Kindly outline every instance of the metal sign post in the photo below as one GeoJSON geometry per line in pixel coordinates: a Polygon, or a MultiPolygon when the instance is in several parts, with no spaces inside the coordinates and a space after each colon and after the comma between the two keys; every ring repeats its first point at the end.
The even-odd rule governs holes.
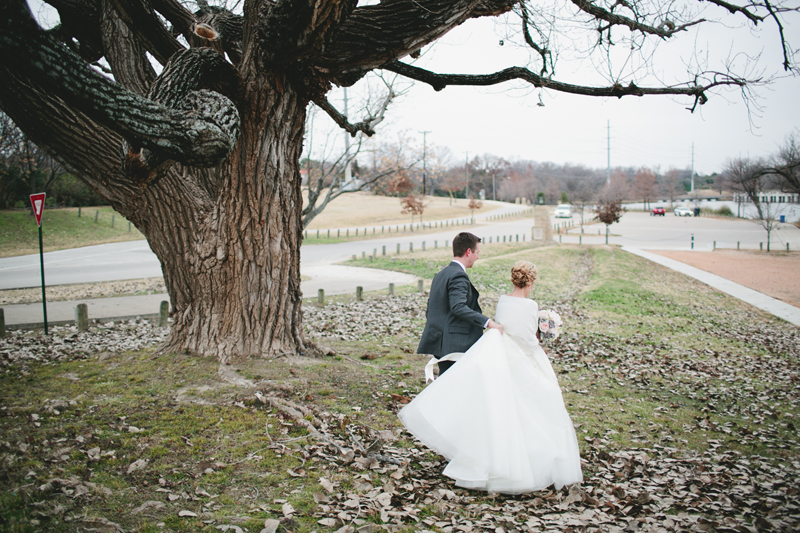
{"type": "Polygon", "coordinates": [[[42,296],[44,324],[44,332],[46,336],[48,333],[48,327],[46,301],[45,288],[45,280],[43,254],[43,244],[41,220],[44,207],[46,193],[38,193],[30,195],[30,199],[36,219],[38,227],[40,258],[40,266],[42,285],[42,296]]]}

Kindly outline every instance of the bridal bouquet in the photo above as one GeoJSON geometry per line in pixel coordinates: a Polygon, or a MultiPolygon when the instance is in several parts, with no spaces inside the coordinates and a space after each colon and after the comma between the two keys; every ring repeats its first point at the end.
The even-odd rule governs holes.
{"type": "Polygon", "coordinates": [[[560,315],[556,312],[552,310],[540,310],[538,313],[538,322],[539,336],[541,341],[550,340],[555,340],[560,333],[560,329],[562,322],[560,315]]]}

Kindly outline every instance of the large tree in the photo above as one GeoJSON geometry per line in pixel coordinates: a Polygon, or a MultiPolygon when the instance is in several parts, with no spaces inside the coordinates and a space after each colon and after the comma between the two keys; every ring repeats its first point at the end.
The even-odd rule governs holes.
{"type": "MultiPolygon", "coordinates": [[[[687,82],[649,87],[634,75],[617,77],[608,86],[586,86],[558,81],[553,70],[562,37],[566,46],[588,42],[575,33],[583,28],[601,53],[617,43],[627,51],[646,50],[645,40],[669,41],[687,29],[718,17],[739,19],[750,25],[773,23],[776,39],[784,40],[782,18],[790,9],[780,0],[754,0],[737,5],[723,0],[550,1],[544,4],[517,0],[389,0],[362,6],[355,0],[245,0],[240,14],[197,0],[193,11],[177,0],[46,0],[60,14],[60,24],[49,30],[40,28],[24,0],[5,0],[0,3],[0,106],[34,142],[54,156],[65,168],[87,182],[145,235],[160,260],[172,305],[173,327],[164,348],[214,355],[223,360],[236,355],[272,355],[309,350],[301,328],[300,253],[303,210],[299,166],[307,107],[313,101],[349,132],[372,131],[371,118],[354,124],[325,99],[332,85],[350,86],[374,69],[382,69],[432,85],[438,91],[449,85],[490,85],[514,79],[551,90],[594,96],[686,95],[692,107],[704,103],[715,87],[748,88],[746,74],[723,69],[688,73],[687,82]],[[520,18],[519,33],[539,61],[534,68],[515,67],[484,75],[436,74],[403,61],[470,18],[498,16],[513,10],[520,18]],[[163,67],[154,70],[150,57],[163,67]]],[[[790,47],[784,42],[784,68],[793,69],[790,47]]]]}

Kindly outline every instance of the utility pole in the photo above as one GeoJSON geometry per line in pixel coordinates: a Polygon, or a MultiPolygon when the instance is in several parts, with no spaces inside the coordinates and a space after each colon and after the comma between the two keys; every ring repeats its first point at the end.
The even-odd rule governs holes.
{"type": "Polygon", "coordinates": [[[607,122],[607,185],[610,185],[610,173],[611,175],[610,166],[610,119],[607,122]]]}
{"type": "Polygon", "coordinates": [[[465,152],[465,198],[468,199],[469,197],[469,187],[468,166],[468,152],[465,152]]]}
{"type": "MultiPolygon", "coordinates": [[[[350,136],[349,132],[345,131],[345,146],[346,150],[345,155],[345,161],[344,182],[343,187],[349,187],[352,179],[351,161],[349,156],[350,144],[350,136]]],[[[345,86],[344,91],[344,115],[346,119],[348,115],[348,102],[347,89],[345,86]]]]}
{"type": "Polygon", "coordinates": [[[423,168],[422,191],[423,198],[426,194],[426,135],[431,131],[422,131],[423,137],[423,168]]]}

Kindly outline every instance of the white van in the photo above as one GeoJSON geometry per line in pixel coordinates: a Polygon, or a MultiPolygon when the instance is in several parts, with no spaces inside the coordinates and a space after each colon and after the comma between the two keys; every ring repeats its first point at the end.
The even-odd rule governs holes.
{"type": "Polygon", "coordinates": [[[568,204],[558,204],[555,210],[555,218],[572,218],[572,206],[568,204]]]}

